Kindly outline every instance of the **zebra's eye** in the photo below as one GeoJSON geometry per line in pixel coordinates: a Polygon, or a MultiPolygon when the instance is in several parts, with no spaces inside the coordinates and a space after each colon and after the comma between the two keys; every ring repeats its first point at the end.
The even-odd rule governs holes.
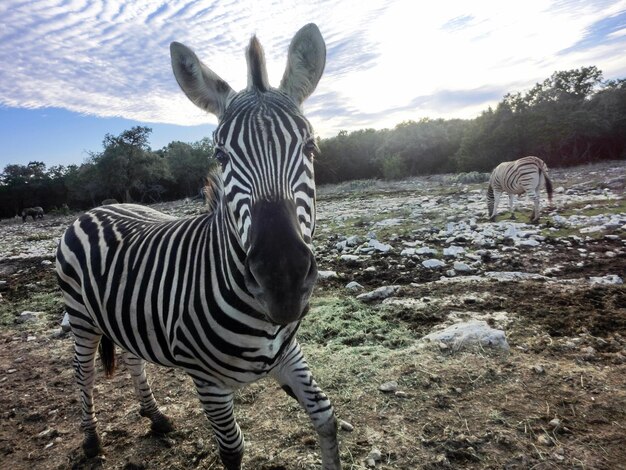
{"type": "Polygon", "coordinates": [[[307,141],[304,146],[304,153],[307,157],[307,158],[311,160],[315,157],[318,157],[320,152],[319,148],[316,143],[315,140],[311,139],[311,140],[307,141]]]}
{"type": "Polygon", "coordinates": [[[226,152],[221,149],[217,148],[214,153],[214,157],[223,168],[226,164],[227,164],[229,160],[229,156],[226,152]]]}

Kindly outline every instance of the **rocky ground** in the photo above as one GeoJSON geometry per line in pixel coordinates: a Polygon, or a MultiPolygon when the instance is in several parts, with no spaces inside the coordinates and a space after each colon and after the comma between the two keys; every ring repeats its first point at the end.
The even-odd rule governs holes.
{"type": "MultiPolygon", "coordinates": [[[[342,460],[346,469],[537,468],[621,469],[626,461],[626,297],[623,281],[626,270],[626,162],[551,171],[555,190],[553,207],[543,209],[539,225],[527,224],[531,203],[521,203],[515,220],[509,220],[504,201],[497,223],[485,221],[485,184],[479,175],[441,175],[390,183],[363,181],[319,188],[316,245],[320,276],[311,313],[304,320],[299,338],[320,384],[332,399],[342,426],[340,432],[342,460]]],[[[156,397],[175,422],[178,430],[166,437],[152,435],[139,414],[127,371],[123,370],[110,380],[98,377],[96,400],[106,457],[88,460],[81,455],[80,409],[71,366],[72,338],[58,327],[64,312],[52,268],[57,239],[76,214],[25,222],[8,220],[0,222],[0,468],[20,469],[104,468],[151,469],[220,468],[216,450],[188,377],[178,371],[149,366],[156,397]]],[[[241,390],[237,396],[237,415],[247,440],[244,468],[274,470],[320,468],[314,434],[303,411],[268,379],[241,390]]],[[[203,209],[196,203],[181,201],[156,206],[175,215],[192,215],[203,209]]]]}

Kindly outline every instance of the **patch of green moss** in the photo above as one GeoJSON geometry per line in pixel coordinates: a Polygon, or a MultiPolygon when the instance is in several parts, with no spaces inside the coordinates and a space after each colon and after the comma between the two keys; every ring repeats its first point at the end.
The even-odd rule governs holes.
{"type": "Polygon", "coordinates": [[[348,297],[328,295],[323,297],[314,299],[311,311],[303,321],[298,336],[302,343],[314,343],[339,349],[351,346],[394,349],[405,346],[413,342],[413,334],[401,325],[391,323],[383,319],[379,311],[355,299],[348,297]]]}

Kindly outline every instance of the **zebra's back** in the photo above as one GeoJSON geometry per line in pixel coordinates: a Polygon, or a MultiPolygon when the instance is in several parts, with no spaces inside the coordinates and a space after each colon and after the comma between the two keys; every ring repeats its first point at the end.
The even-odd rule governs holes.
{"type": "Polygon", "coordinates": [[[527,156],[514,161],[502,162],[491,172],[489,184],[494,190],[504,192],[511,194],[522,194],[534,188],[541,183],[541,175],[547,173],[547,165],[540,158],[533,156],[527,156]]]}

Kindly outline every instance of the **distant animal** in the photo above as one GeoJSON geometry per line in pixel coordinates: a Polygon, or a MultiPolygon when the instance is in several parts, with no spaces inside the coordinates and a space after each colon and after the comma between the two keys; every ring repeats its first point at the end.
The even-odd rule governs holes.
{"type": "Polygon", "coordinates": [[[110,375],[115,367],[114,345],[121,347],[141,405],[139,414],[150,419],[153,431],[165,433],[174,429],[171,420],[160,411],[146,378],[145,361],[183,369],[193,378],[202,407],[213,429],[222,461],[227,470],[240,470],[245,441],[233,413],[234,391],[265,376],[271,376],[306,410],[318,435],[324,470],[340,470],[336,421],[331,403],[314,380],[295,335],[309,307],[309,300],[318,274],[312,244],[315,221],[315,192],[313,160],[318,150],[311,125],[302,113],[301,104],[316,88],[325,66],[326,48],[318,27],[311,23],[299,30],[290,44],[286,69],[278,89],[269,86],[263,49],[255,36],[247,47],[248,87],[237,93],[184,45],[173,42],[170,47],[173,70],[179,85],[192,102],[219,118],[214,135],[215,157],[223,169],[211,189],[213,211],[181,220],[140,205],[124,204],[99,207],[84,214],[65,231],[57,251],[56,268],[75,341],[74,365],[82,403],[83,450],[88,457],[102,452],[94,406],[95,359],[99,344],[105,371],[110,375]]]}
{"type": "Polygon", "coordinates": [[[553,187],[549,178],[547,165],[540,158],[533,156],[527,156],[514,161],[500,163],[491,173],[487,194],[488,215],[491,221],[495,221],[500,197],[504,193],[509,194],[509,203],[511,214],[511,218],[515,218],[514,211],[515,207],[514,200],[516,195],[527,194],[531,196],[534,202],[534,208],[530,221],[535,222],[539,221],[540,207],[540,189],[544,182],[550,205],[552,201],[553,187]]]}
{"type": "Polygon", "coordinates": [[[33,220],[39,219],[43,219],[44,215],[44,212],[42,207],[37,206],[29,208],[25,208],[22,212],[22,218],[23,222],[25,222],[28,216],[31,216],[33,220]]]}
{"type": "Polygon", "coordinates": [[[101,203],[102,206],[114,204],[119,204],[119,203],[116,199],[112,198],[107,198],[109,199],[104,199],[101,203]]]}

